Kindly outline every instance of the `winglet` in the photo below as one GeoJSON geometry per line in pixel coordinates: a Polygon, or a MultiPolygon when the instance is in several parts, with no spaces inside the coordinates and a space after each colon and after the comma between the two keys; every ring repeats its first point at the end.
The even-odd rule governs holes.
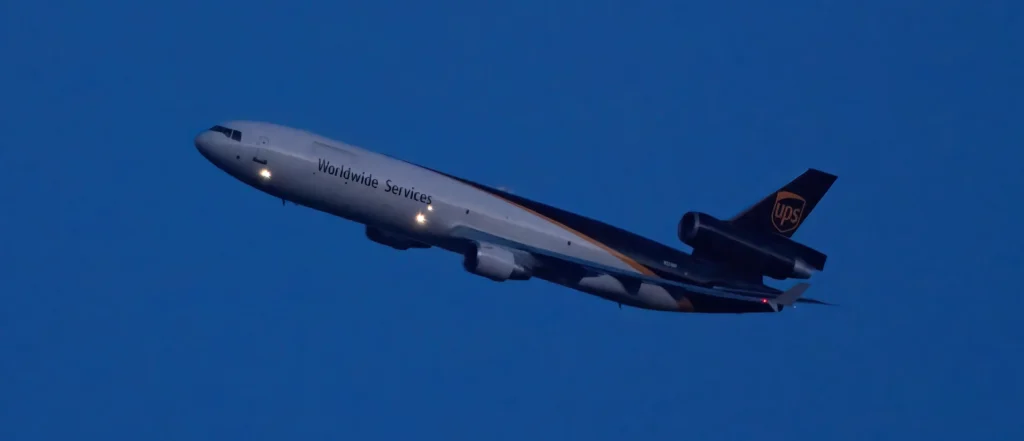
{"type": "Polygon", "coordinates": [[[775,298],[769,301],[770,304],[775,312],[781,311],[782,307],[792,306],[806,291],[811,286],[807,283],[798,283],[775,298]]]}

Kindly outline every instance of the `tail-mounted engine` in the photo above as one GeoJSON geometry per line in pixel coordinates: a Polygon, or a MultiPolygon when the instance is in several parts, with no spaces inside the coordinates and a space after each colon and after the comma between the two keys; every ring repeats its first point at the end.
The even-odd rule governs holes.
{"type": "Polygon", "coordinates": [[[778,234],[750,231],[720,220],[704,213],[688,212],[681,219],[678,226],[678,236],[681,241],[693,247],[695,256],[719,262],[743,271],[750,271],[779,280],[790,278],[803,279],[810,278],[812,271],[822,271],[827,255],[778,234]]]}

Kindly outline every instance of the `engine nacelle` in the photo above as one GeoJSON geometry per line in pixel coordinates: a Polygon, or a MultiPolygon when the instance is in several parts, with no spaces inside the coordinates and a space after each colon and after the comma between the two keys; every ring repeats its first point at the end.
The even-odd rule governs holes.
{"type": "Polygon", "coordinates": [[[400,250],[406,250],[412,248],[430,248],[430,245],[419,242],[400,235],[388,232],[377,228],[367,227],[366,232],[367,238],[374,242],[400,250]]]}
{"type": "Polygon", "coordinates": [[[687,212],[678,224],[678,236],[681,241],[691,246],[705,256],[741,269],[755,271],[760,274],[781,280],[789,278],[804,279],[809,278],[814,270],[820,271],[823,267],[826,255],[782,236],[746,231],[704,213],[687,212]]]}
{"type": "Polygon", "coordinates": [[[489,244],[480,244],[474,249],[466,253],[463,263],[464,268],[469,272],[495,281],[516,280],[526,280],[532,277],[532,270],[518,263],[514,254],[507,249],[489,244]]]}

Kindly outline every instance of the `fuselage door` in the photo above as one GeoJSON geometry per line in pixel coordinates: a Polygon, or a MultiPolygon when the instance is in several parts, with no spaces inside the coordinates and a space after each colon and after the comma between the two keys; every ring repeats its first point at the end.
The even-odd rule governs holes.
{"type": "Polygon", "coordinates": [[[252,161],[257,170],[257,174],[262,178],[261,184],[267,193],[301,204],[306,204],[315,199],[314,178],[315,165],[309,161],[308,153],[304,154],[294,146],[283,144],[273,145],[267,136],[259,136],[255,146],[255,151],[252,161]]]}
{"type": "Polygon", "coordinates": [[[268,161],[268,157],[267,152],[265,149],[269,147],[269,138],[265,136],[259,136],[257,144],[257,148],[254,156],[253,161],[263,165],[267,165],[268,161]]]}

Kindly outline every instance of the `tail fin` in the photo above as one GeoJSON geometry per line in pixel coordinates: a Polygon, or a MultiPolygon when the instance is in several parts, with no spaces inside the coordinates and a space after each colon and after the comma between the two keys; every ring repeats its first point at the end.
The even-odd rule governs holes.
{"type": "Polygon", "coordinates": [[[807,171],[783,187],[769,195],[748,209],[729,220],[732,225],[746,230],[773,233],[789,238],[793,235],[836,180],[837,176],[812,168],[807,171]]]}

